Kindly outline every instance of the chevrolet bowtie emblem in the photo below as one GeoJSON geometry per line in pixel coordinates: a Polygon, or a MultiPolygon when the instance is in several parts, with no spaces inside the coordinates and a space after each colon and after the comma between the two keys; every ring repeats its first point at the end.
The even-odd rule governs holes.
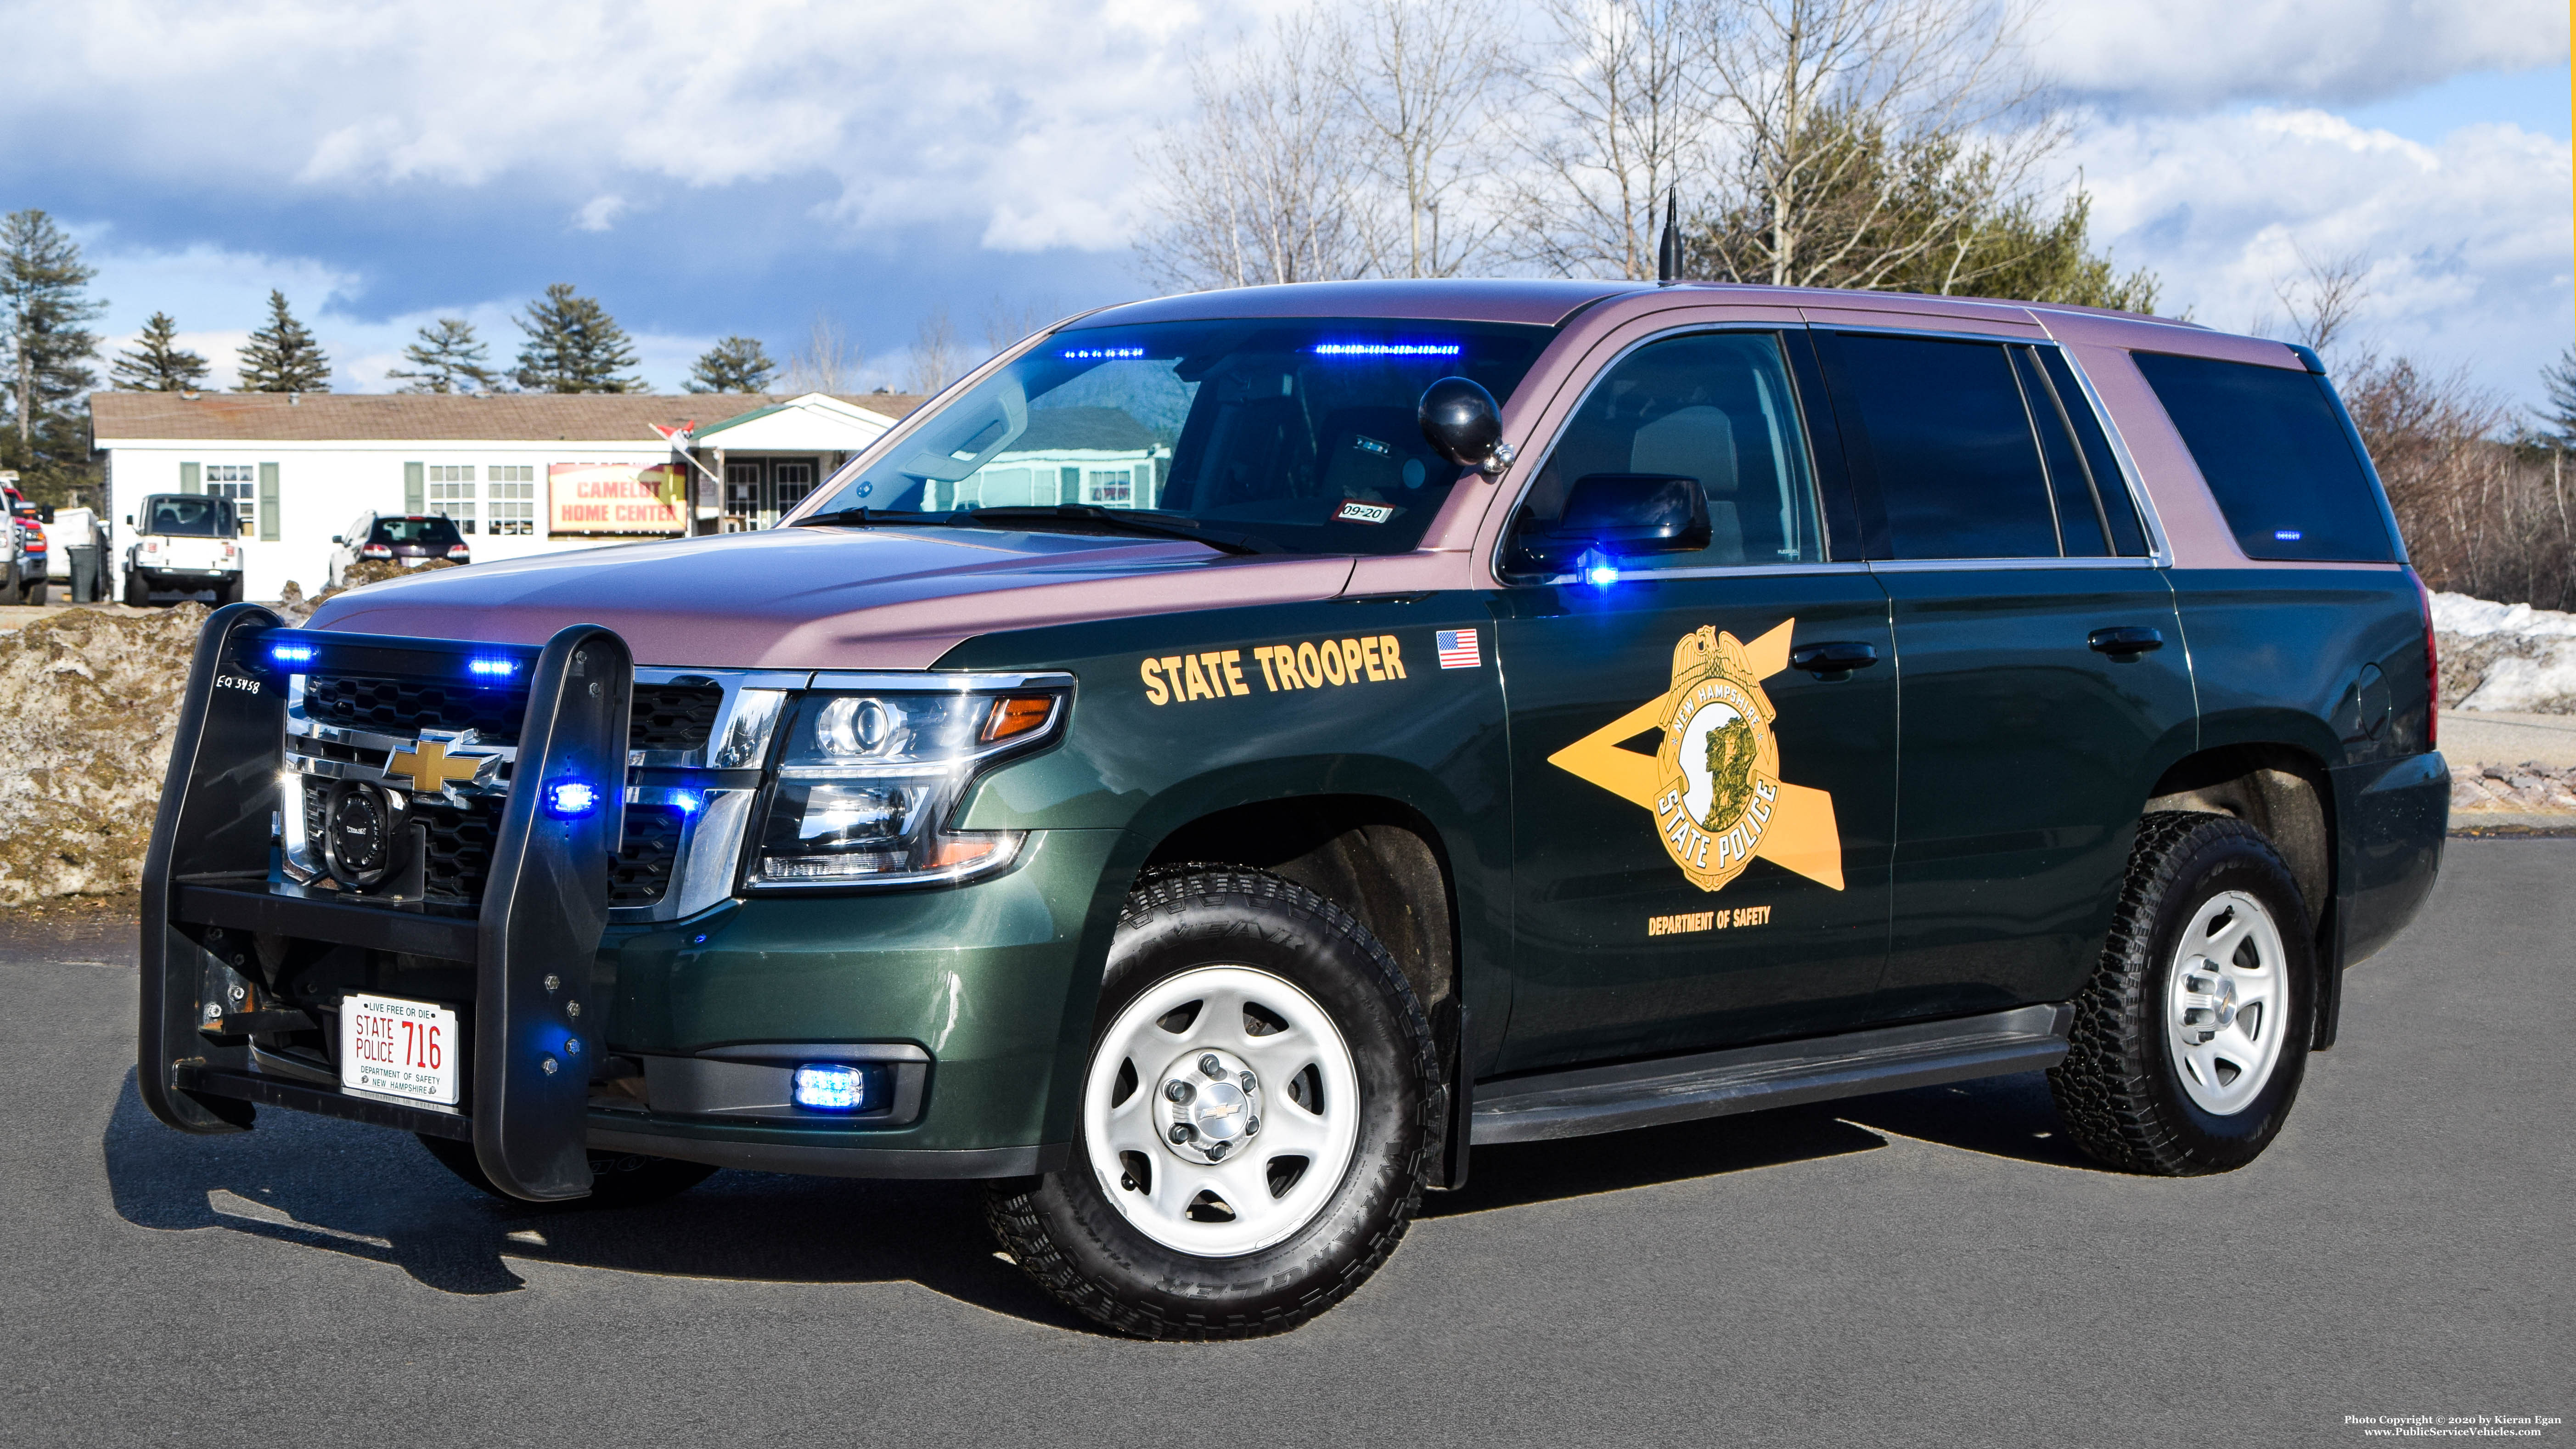
{"type": "Polygon", "coordinates": [[[435,739],[423,736],[412,750],[393,752],[385,770],[386,777],[409,776],[416,794],[442,794],[449,785],[477,782],[485,771],[496,766],[499,760],[498,754],[451,754],[448,747],[458,741],[435,739]]]}

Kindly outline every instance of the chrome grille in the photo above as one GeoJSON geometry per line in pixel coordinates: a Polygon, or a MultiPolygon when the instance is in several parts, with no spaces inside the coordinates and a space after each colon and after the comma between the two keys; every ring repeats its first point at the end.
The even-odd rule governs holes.
{"type": "MultiPolygon", "coordinates": [[[[670,919],[705,909],[731,895],[738,852],[756,791],[747,780],[763,763],[787,693],[808,683],[806,673],[648,669],[637,671],[631,712],[629,768],[669,783],[627,786],[622,848],[610,864],[612,918],[631,921],[670,919]]],[[[409,790],[407,778],[386,773],[393,755],[414,750],[425,730],[466,734],[454,747],[499,753],[504,763],[480,785],[461,784],[443,794],[411,793],[412,817],[426,844],[419,892],[427,901],[467,907],[479,903],[489,873],[526,698],[524,690],[463,688],[431,681],[318,675],[297,677],[290,689],[285,756],[290,788],[301,799],[287,810],[284,877],[309,886],[326,878],[319,850],[330,782],[347,777],[409,790]]]]}

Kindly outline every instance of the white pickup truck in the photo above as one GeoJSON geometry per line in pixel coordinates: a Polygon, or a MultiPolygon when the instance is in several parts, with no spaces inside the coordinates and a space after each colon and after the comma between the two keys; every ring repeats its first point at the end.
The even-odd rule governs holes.
{"type": "Polygon", "coordinates": [[[217,605],[241,602],[242,594],[242,561],[237,510],[230,499],[198,494],[147,494],[137,512],[125,518],[134,538],[125,550],[123,603],[137,607],[148,605],[154,592],[187,595],[211,591],[217,605]]]}

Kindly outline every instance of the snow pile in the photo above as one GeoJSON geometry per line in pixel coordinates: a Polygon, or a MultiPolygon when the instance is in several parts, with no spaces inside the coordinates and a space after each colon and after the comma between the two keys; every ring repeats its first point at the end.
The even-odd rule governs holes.
{"type": "Polygon", "coordinates": [[[0,755],[11,767],[0,771],[0,905],[13,906],[48,897],[115,893],[137,889],[195,640],[208,611],[202,604],[187,603],[142,615],[73,608],[0,637],[0,755]]]}
{"type": "Polygon", "coordinates": [[[2432,595],[2433,617],[2441,663],[2443,702],[2446,708],[2576,714],[2576,614],[2534,609],[2526,604],[2506,605],[2451,592],[2432,595]]]}
{"type": "Polygon", "coordinates": [[[2556,768],[2535,763],[2514,766],[2487,766],[2453,776],[2451,811],[2456,823],[2475,824],[2479,815],[2576,815],[2576,769],[2556,768]]]}

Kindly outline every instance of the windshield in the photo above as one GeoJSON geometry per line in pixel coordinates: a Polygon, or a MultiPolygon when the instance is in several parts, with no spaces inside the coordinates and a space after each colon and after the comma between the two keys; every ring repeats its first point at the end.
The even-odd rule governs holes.
{"type": "Polygon", "coordinates": [[[942,512],[992,507],[1082,505],[1138,512],[1141,520],[1184,520],[1300,553],[1394,553],[1413,549],[1461,471],[1432,451],[1418,429],[1417,406],[1424,388],[1442,376],[1465,375],[1506,401],[1554,330],[1540,326],[1387,320],[1255,319],[1152,324],[1062,331],[937,411],[881,458],[835,477],[807,513],[870,509],[942,512]]]}
{"type": "Polygon", "coordinates": [[[232,536],[237,532],[230,500],[208,496],[185,495],[181,496],[156,496],[149,499],[142,531],[150,534],[188,536],[232,536]]]}
{"type": "Polygon", "coordinates": [[[397,547],[425,546],[443,549],[462,542],[461,537],[452,520],[442,516],[417,518],[380,518],[373,527],[369,542],[397,547]]]}

